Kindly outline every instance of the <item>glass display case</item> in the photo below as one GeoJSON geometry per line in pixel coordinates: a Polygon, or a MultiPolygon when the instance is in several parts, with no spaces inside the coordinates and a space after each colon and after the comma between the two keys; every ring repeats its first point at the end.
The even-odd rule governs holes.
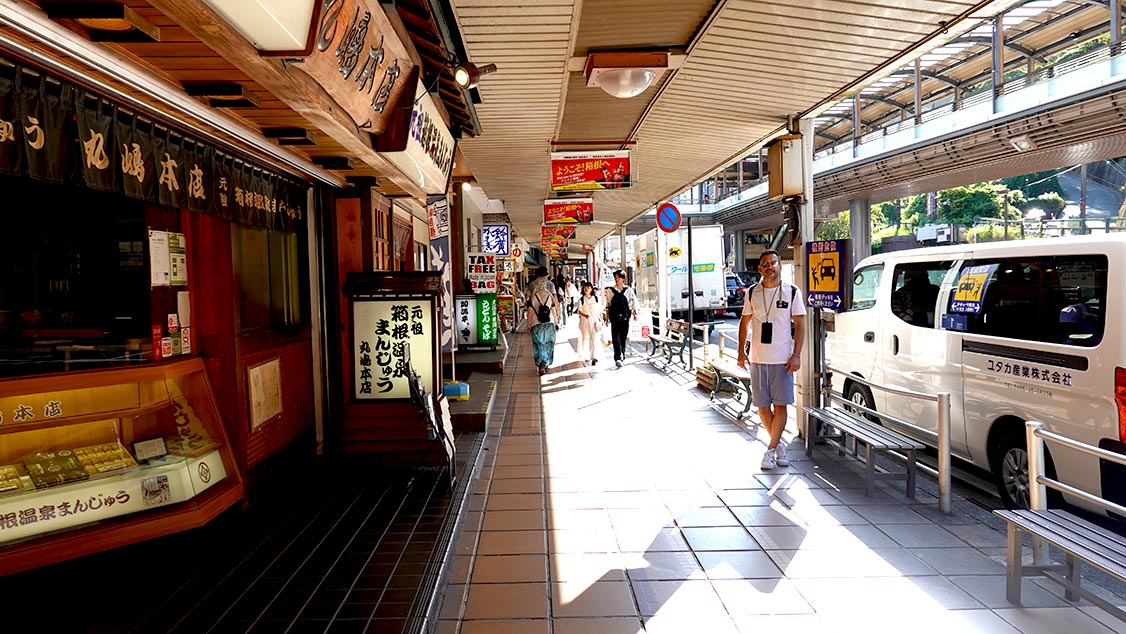
{"type": "Polygon", "coordinates": [[[214,397],[201,358],[132,369],[0,381],[0,575],[201,525],[242,497],[241,479],[230,452],[214,397]],[[90,539],[91,532],[99,533],[98,539],[90,539]]]}

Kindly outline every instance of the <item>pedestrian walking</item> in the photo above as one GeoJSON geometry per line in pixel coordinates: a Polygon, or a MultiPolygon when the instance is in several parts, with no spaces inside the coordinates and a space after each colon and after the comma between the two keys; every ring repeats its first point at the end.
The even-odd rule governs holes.
{"type": "Polygon", "coordinates": [[[609,289],[609,298],[607,303],[606,320],[610,327],[616,368],[622,367],[626,350],[630,318],[636,320],[636,297],[632,288],[625,285],[626,277],[624,271],[618,270],[613,273],[615,285],[609,289]]]}
{"type": "Polygon", "coordinates": [[[552,364],[556,339],[558,304],[555,287],[549,279],[546,269],[541,268],[537,273],[535,279],[528,287],[527,320],[527,331],[531,335],[534,360],[540,376],[546,374],[548,367],[552,364]]]}
{"type": "Polygon", "coordinates": [[[596,349],[596,340],[600,327],[603,310],[602,306],[594,292],[593,286],[588,282],[583,281],[581,295],[578,301],[579,327],[580,334],[578,348],[578,353],[580,360],[590,361],[592,366],[597,364],[596,349]]]}
{"type": "Polygon", "coordinates": [[[794,403],[794,374],[800,367],[800,353],[804,338],[803,322],[806,311],[802,298],[794,286],[780,280],[781,263],[778,251],[765,250],[760,257],[758,267],[762,277],[761,282],[746,293],[739,328],[739,344],[738,364],[752,374],[752,401],[758,410],[761,422],[770,435],[768,447],[760,465],[764,469],[790,465],[784,444],[779,444],[788,417],[787,406],[794,403]],[[753,328],[753,336],[747,337],[753,328]]]}

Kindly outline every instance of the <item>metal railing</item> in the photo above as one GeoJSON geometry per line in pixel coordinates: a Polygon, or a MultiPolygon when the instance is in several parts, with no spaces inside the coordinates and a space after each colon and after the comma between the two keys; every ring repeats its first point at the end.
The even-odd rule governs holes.
{"type": "Polygon", "coordinates": [[[1043,423],[1038,421],[1027,421],[1026,426],[1030,491],[1030,509],[1035,510],[1047,510],[1047,487],[1079,498],[1107,510],[1126,516],[1126,507],[1046,476],[1046,440],[1098,458],[1126,466],[1126,456],[1096,447],[1043,429],[1043,423]]]}
{"type": "Polygon", "coordinates": [[[1094,233],[1112,233],[1126,230],[1126,218],[1118,217],[1106,217],[1104,218],[1079,218],[1022,220],[990,218],[975,218],[972,235],[974,242],[985,242],[1002,240],[1083,235],[1094,233]],[[988,234],[981,232],[982,227],[990,228],[988,234]],[[993,236],[994,231],[1000,232],[1000,236],[993,236]]]}
{"type": "MultiPolygon", "coordinates": [[[[931,444],[937,448],[938,458],[938,470],[933,469],[924,464],[918,464],[917,468],[937,478],[939,496],[939,508],[944,513],[949,513],[951,509],[951,444],[950,435],[951,419],[950,392],[940,392],[934,395],[879,384],[826,364],[822,374],[823,384],[821,389],[828,403],[837,402],[845,405],[850,409],[859,410],[899,427],[910,430],[912,435],[924,437],[932,440],[931,444]],[[937,403],[937,431],[930,430],[852,402],[842,394],[832,390],[832,375],[836,371],[852,380],[873,389],[877,389],[888,393],[937,403]]],[[[897,452],[889,452],[899,460],[906,461],[907,457],[897,452]]]]}
{"type": "MultiPolygon", "coordinates": [[[[1101,508],[1126,516],[1126,507],[1104,499],[1055,479],[1046,476],[1046,440],[1098,458],[1126,466],[1126,456],[1083,443],[1045,430],[1042,422],[1031,420],[1026,422],[1026,444],[1028,452],[1029,494],[1029,506],[1031,510],[1047,510],[1047,489],[1049,488],[1075,496],[1101,508]]],[[[1033,562],[1037,564],[1047,562],[1047,542],[1033,536],[1032,545],[1033,562]]]]}

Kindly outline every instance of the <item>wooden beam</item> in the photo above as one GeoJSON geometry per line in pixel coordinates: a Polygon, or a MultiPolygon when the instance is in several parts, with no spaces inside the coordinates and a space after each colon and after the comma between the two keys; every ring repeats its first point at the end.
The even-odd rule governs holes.
{"type": "Polygon", "coordinates": [[[427,194],[416,183],[373,149],[369,133],[360,130],[348,115],[322,86],[303,72],[288,70],[282,60],[263,56],[237,31],[203,4],[177,0],[150,0],[150,4],[193,34],[218,54],[252,78],[275,97],[281,100],[342,146],[359,160],[373,168],[414,197],[424,199],[427,194]]]}

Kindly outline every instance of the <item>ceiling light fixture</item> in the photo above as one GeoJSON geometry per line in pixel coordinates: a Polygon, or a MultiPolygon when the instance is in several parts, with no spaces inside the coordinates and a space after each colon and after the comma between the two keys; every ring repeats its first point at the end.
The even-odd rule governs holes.
{"type": "Polygon", "coordinates": [[[1036,149],[1036,145],[1032,141],[1027,135],[1019,135],[1008,139],[1009,142],[1016,151],[1023,152],[1036,149]]]}
{"type": "Polygon", "coordinates": [[[584,69],[588,87],[597,86],[612,96],[619,98],[629,98],[639,95],[652,85],[660,74],[669,68],[669,54],[662,52],[602,52],[589,54],[584,69]]]}
{"type": "Polygon", "coordinates": [[[455,81],[461,88],[475,88],[482,76],[496,72],[497,68],[496,64],[487,64],[480,66],[470,62],[465,62],[455,67],[454,74],[455,81]]]}
{"type": "Polygon", "coordinates": [[[208,6],[243,35],[259,51],[269,54],[296,54],[304,56],[311,53],[316,30],[314,26],[322,4],[317,0],[240,0],[236,2],[223,0],[203,0],[208,6]]]}

